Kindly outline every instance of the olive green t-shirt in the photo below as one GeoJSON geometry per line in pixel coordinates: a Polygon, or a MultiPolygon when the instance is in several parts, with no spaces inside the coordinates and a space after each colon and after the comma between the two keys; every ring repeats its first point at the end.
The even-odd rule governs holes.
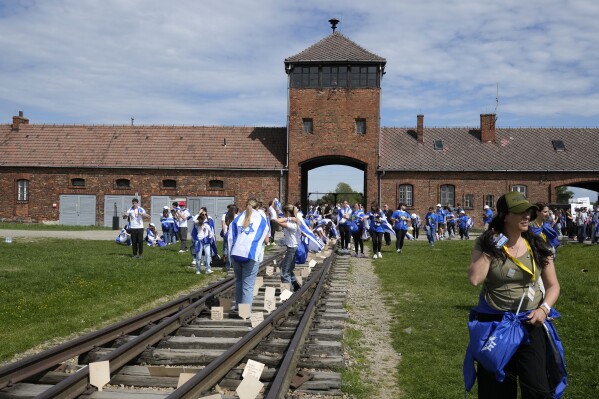
{"type": "MultiPolygon", "coordinates": [[[[531,310],[538,308],[543,299],[543,295],[539,287],[541,270],[536,264],[536,281],[534,285],[535,292],[533,301],[528,298],[529,287],[532,279],[531,275],[523,270],[508,257],[505,263],[499,258],[491,258],[491,262],[490,267],[482,288],[482,294],[488,305],[497,310],[502,311],[516,311],[524,294],[524,299],[520,311],[531,310]]],[[[523,256],[516,258],[530,270],[532,270],[532,255],[527,251],[523,256]]],[[[474,250],[482,251],[480,235],[475,242],[474,250]]]]}

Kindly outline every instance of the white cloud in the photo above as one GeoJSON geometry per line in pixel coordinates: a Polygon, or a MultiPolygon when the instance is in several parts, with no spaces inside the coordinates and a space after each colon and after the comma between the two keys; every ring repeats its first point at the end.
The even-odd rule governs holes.
{"type": "Polygon", "coordinates": [[[499,2],[487,0],[381,1],[370,3],[355,1],[254,2],[240,1],[93,1],[55,0],[0,3],[0,123],[6,123],[20,109],[35,123],[127,123],[132,115],[141,124],[285,125],[287,86],[282,61],[331,33],[326,21],[333,16],[341,19],[339,30],[357,43],[388,60],[383,86],[383,125],[412,126],[418,113],[424,113],[430,126],[478,125],[479,113],[494,111],[496,86],[499,82],[501,126],[542,125],[550,115],[552,124],[574,126],[582,122],[599,126],[599,53],[598,30],[599,3],[591,0],[573,0],[566,4],[557,0],[505,1],[499,2]]]}

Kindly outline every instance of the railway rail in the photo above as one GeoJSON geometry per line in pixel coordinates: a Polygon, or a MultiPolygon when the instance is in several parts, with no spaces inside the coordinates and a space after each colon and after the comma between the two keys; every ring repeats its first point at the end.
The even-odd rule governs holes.
{"type": "MultiPolygon", "coordinates": [[[[128,398],[199,398],[211,394],[220,394],[222,398],[237,397],[235,391],[243,381],[242,372],[250,359],[265,364],[260,380],[264,387],[259,397],[278,398],[321,394],[341,396],[341,380],[339,374],[331,370],[343,367],[343,358],[340,344],[343,322],[347,315],[343,308],[345,281],[348,265],[347,257],[338,257],[330,251],[311,270],[301,289],[284,302],[277,301],[277,308],[265,316],[264,320],[252,329],[248,320],[226,317],[220,321],[210,320],[210,308],[231,294],[235,279],[229,277],[160,307],[31,357],[0,368],[0,399],[49,398],[76,398],[81,397],[99,399],[128,398]],[[88,364],[97,361],[109,361],[110,383],[101,391],[90,385],[88,364]],[[180,371],[193,374],[189,380],[177,388],[180,371]],[[64,362],[76,358],[77,364],[64,362]]],[[[264,276],[264,286],[254,300],[254,311],[264,311],[264,287],[273,287],[281,294],[279,276],[264,276]]],[[[259,274],[264,274],[266,267],[283,256],[280,251],[264,259],[259,274]]]]}

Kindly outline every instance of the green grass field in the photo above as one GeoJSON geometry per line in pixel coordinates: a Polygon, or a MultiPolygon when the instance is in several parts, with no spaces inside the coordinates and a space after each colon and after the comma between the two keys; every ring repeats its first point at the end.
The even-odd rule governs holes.
{"type": "MultiPolygon", "coordinates": [[[[469,286],[466,270],[469,264],[473,241],[454,241],[437,242],[433,249],[425,241],[406,242],[402,255],[391,252],[394,247],[383,247],[384,259],[375,261],[376,271],[380,278],[395,321],[392,331],[394,348],[403,355],[398,374],[399,385],[407,398],[450,398],[463,397],[462,365],[468,337],[466,324],[470,308],[476,305],[481,287],[469,286]]],[[[599,319],[596,314],[599,296],[599,246],[568,244],[558,249],[557,271],[561,287],[561,296],[555,308],[563,315],[556,322],[557,328],[564,345],[569,382],[564,398],[578,398],[582,399],[599,397],[599,354],[596,349],[599,344],[599,319]]],[[[477,397],[475,387],[469,397],[477,397]]]]}
{"type": "Polygon", "coordinates": [[[210,277],[204,274],[196,275],[194,269],[186,267],[191,261],[190,253],[178,254],[179,245],[162,248],[144,247],[144,259],[131,259],[131,247],[120,246],[111,241],[64,240],[45,239],[28,242],[20,240],[11,244],[0,243],[0,362],[9,360],[13,355],[55,338],[67,336],[97,326],[122,319],[124,315],[131,315],[150,308],[149,303],[159,300],[173,299],[178,293],[203,285],[224,275],[218,267],[210,277]]]}
{"type": "MultiPolygon", "coordinates": [[[[186,267],[190,262],[190,254],[178,254],[178,245],[162,249],[146,247],[143,260],[131,260],[131,249],[108,241],[61,240],[45,239],[28,242],[0,243],[0,362],[6,361],[16,354],[58,337],[63,337],[105,324],[149,308],[152,301],[171,299],[181,292],[204,285],[208,281],[205,275],[196,276],[191,268],[186,267]]],[[[374,261],[395,321],[392,330],[395,349],[403,355],[398,372],[399,384],[406,398],[450,398],[463,396],[462,363],[467,340],[466,323],[469,309],[476,304],[479,288],[468,285],[466,273],[473,241],[440,241],[433,250],[424,242],[406,242],[403,255],[394,254],[391,247],[383,247],[385,258],[374,261]]],[[[599,246],[569,244],[560,248],[557,266],[562,292],[556,308],[563,315],[557,322],[558,331],[564,344],[570,384],[566,391],[565,399],[599,397],[599,358],[596,347],[599,342],[599,323],[596,313],[599,296],[599,246]]],[[[222,277],[222,273],[213,273],[209,281],[222,277]]]]}

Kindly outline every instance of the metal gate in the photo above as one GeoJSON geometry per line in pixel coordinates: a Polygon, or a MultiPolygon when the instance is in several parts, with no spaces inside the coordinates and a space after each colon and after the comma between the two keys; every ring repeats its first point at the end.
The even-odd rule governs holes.
{"type": "Polygon", "coordinates": [[[96,195],[60,195],[59,223],[65,225],[79,225],[83,226],[96,224],[96,195]]]}
{"type": "MultiPolygon", "coordinates": [[[[124,195],[120,196],[110,195],[106,195],[104,198],[104,227],[112,227],[112,223],[115,213],[118,218],[119,222],[119,228],[123,228],[126,221],[122,217],[123,213],[125,213],[131,206],[131,200],[136,197],[133,195],[124,195]]],[[[140,201],[139,206],[142,206],[141,200],[142,201],[141,197],[138,197],[140,201]]]]}

